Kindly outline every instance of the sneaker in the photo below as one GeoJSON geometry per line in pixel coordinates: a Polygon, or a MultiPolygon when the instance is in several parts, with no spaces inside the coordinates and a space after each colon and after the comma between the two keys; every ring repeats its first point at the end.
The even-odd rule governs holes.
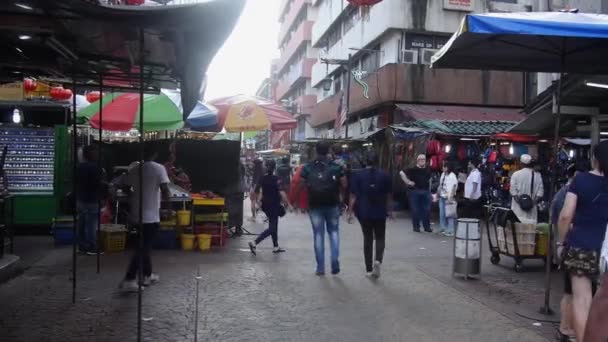
{"type": "Polygon", "coordinates": [[[417,233],[420,233],[420,229],[418,228],[414,228],[413,231],[417,233]]]}
{"type": "MultiPolygon", "coordinates": [[[[136,280],[124,280],[120,283],[119,288],[125,292],[137,292],[139,291],[139,287],[136,280]]],[[[142,290],[143,292],[143,287],[142,290]]]]}
{"type": "Polygon", "coordinates": [[[434,231],[430,228],[425,228],[425,230],[424,228],[425,232],[431,233],[434,231]]]}
{"type": "Polygon", "coordinates": [[[373,278],[373,273],[371,272],[366,272],[365,276],[368,278],[373,278]]]}
{"type": "Polygon", "coordinates": [[[280,247],[276,247],[273,249],[273,253],[277,254],[278,253],[282,253],[286,251],[280,247]]]}
{"type": "Polygon", "coordinates": [[[454,233],[450,232],[444,232],[443,235],[447,237],[453,237],[454,235],[454,233]]]}
{"type": "Polygon", "coordinates": [[[380,278],[381,272],[381,264],[379,261],[375,261],[374,266],[373,264],[373,269],[372,273],[373,277],[378,278],[380,278]]]}
{"type": "Polygon", "coordinates": [[[160,278],[159,275],[152,273],[149,277],[145,277],[144,280],[143,285],[145,286],[149,286],[158,282],[159,282],[160,278]]]}
{"type": "Polygon", "coordinates": [[[325,274],[325,272],[323,271],[317,271],[316,270],[315,275],[320,276],[324,276],[325,274]]]}
{"type": "Polygon", "coordinates": [[[251,253],[255,256],[256,254],[256,246],[253,242],[249,242],[249,245],[248,243],[251,253]]]}

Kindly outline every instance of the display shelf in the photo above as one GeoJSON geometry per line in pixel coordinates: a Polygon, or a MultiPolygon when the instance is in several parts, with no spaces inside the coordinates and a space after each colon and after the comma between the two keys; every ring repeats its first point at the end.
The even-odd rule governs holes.
{"type": "Polygon", "coordinates": [[[20,128],[0,128],[0,148],[7,147],[7,153],[4,168],[7,178],[9,191],[18,192],[22,192],[53,191],[54,185],[54,159],[55,155],[54,144],[55,142],[54,133],[53,129],[20,128]]]}

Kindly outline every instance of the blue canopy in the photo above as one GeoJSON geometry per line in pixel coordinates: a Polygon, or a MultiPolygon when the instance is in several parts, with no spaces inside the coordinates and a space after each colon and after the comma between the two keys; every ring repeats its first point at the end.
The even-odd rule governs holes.
{"type": "Polygon", "coordinates": [[[445,46],[432,57],[432,67],[439,68],[479,69],[538,72],[563,72],[587,74],[608,74],[608,16],[604,15],[570,12],[526,12],[522,13],[504,13],[470,14],[464,18],[459,29],[451,38],[445,46]]]}

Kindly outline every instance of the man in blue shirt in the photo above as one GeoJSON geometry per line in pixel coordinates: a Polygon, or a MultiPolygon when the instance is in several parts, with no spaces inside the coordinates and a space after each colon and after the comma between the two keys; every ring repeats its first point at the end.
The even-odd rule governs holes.
{"type": "Polygon", "coordinates": [[[364,254],[366,270],[369,277],[380,278],[380,269],[383,259],[385,244],[385,239],[386,221],[387,217],[392,217],[392,184],[390,176],[385,172],[376,168],[378,160],[376,153],[370,152],[367,156],[366,168],[355,173],[352,178],[349,211],[349,222],[351,222],[354,213],[361,224],[364,240],[364,254]],[[376,250],[375,261],[372,263],[374,239],[376,242],[376,250]]]}

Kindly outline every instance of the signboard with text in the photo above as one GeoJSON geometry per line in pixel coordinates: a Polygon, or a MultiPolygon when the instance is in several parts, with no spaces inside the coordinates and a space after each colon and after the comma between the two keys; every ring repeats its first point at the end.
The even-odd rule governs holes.
{"type": "Polygon", "coordinates": [[[23,95],[24,91],[23,86],[23,81],[8,83],[4,84],[0,84],[0,100],[7,101],[23,101],[23,95]]]}
{"type": "Polygon", "coordinates": [[[470,12],[474,10],[474,1],[476,0],[443,0],[444,2],[444,9],[448,10],[465,11],[470,12]]]}

